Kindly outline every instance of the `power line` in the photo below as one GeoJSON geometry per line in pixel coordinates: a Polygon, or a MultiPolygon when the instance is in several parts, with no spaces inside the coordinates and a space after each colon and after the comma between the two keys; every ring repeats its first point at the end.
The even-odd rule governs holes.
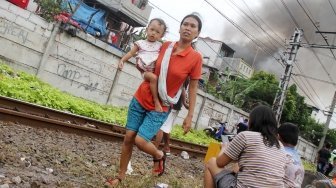
{"type": "MultiPolygon", "coordinates": [[[[322,66],[323,69],[327,74],[329,78],[332,82],[334,82],[332,78],[327,70],[323,64],[320,59],[317,55],[314,49],[311,49],[311,50],[321,66],[322,66]]],[[[290,16],[293,23],[298,27],[299,27],[299,25],[292,14],[291,13],[291,12],[286,4],[283,0],[281,0],[281,1],[287,12],[290,16]]],[[[310,85],[311,89],[313,89],[314,91],[314,89],[308,80],[305,78],[307,83],[310,85]]],[[[310,43],[308,39],[304,36],[304,39],[308,42],[306,43],[310,43]]],[[[301,70],[299,70],[300,73],[304,72],[301,70]]],[[[303,8],[302,5],[301,7],[303,8]]],[[[308,91],[308,88],[307,89],[308,91]]]]}
{"type": "Polygon", "coordinates": [[[271,54],[272,53],[268,51],[268,50],[261,47],[260,42],[263,46],[267,46],[262,42],[255,40],[257,39],[252,39],[255,38],[254,36],[250,34],[242,28],[232,20],[220,11],[207,0],[203,0],[222,16],[233,25],[247,37],[254,43],[258,46],[267,54],[274,58],[277,62],[281,64],[278,59],[271,54]]]}
{"type": "MultiPolygon", "coordinates": [[[[303,10],[306,15],[309,19],[316,29],[317,31],[321,31],[319,29],[314,22],[311,17],[310,17],[305,9],[299,1],[300,0],[297,0],[298,3],[303,10]]],[[[321,33],[320,33],[322,37],[326,43],[328,46],[329,44],[329,43],[325,36],[321,33]]],[[[330,51],[332,54],[335,60],[336,60],[336,57],[333,51],[330,49],[330,51]]]]}
{"type": "Polygon", "coordinates": [[[259,24],[260,26],[261,24],[257,21],[257,17],[265,26],[267,26],[270,31],[279,38],[281,42],[285,43],[285,40],[283,41],[282,37],[281,37],[276,33],[274,31],[269,25],[254,12],[248,5],[245,1],[246,0],[242,0],[245,5],[249,10],[251,12],[255,19],[259,24]]]}
{"type": "Polygon", "coordinates": [[[293,81],[308,98],[315,106],[320,108],[323,109],[320,107],[321,106],[317,104],[315,100],[312,99],[300,85],[296,79],[296,78],[293,77],[292,79],[293,81]]]}
{"type": "MultiPolygon", "coordinates": [[[[232,9],[236,10],[238,14],[240,13],[240,14],[242,13],[246,16],[241,16],[256,32],[262,34],[266,32],[264,31],[260,31],[260,26],[247,14],[236,4],[230,0],[231,4],[229,4],[232,8],[232,9]],[[237,11],[238,9],[240,12],[237,11]]],[[[273,42],[269,36],[265,36],[268,38],[265,41],[265,46],[267,49],[271,49],[271,51],[277,51],[275,50],[279,47],[277,45],[273,43],[273,42]],[[269,45],[271,46],[268,46],[269,45]]],[[[261,30],[263,29],[262,27],[261,30]]],[[[257,38],[256,36],[255,38],[257,38]]]]}
{"type": "Polygon", "coordinates": [[[151,2],[149,1],[150,4],[161,11],[162,12],[164,13],[171,18],[179,23],[180,21],[173,17],[169,14],[157,6],[151,2]]]}
{"type": "MultiPolygon", "coordinates": [[[[281,1],[281,2],[285,9],[289,15],[292,21],[295,25],[295,26],[299,28],[299,24],[298,23],[295,19],[285,2],[282,0],[281,1]]],[[[323,106],[324,106],[324,105],[320,99],[318,95],[310,82],[305,78],[306,81],[315,94],[316,96],[320,101],[323,106]]],[[[312,48],[312,51],[315,56],[319,61],[319,62],[323,68],[327,73],[328,74],[329,74],[324,67],[324,66],[317,56],[314,50],[312,48]]],[[[301,68],[300,69],[298,62],[297,64],[297,68],[301,74],[303,72],[301,68]]],[[[309,90],[306,84],[302,81],[302,84],[303,82],[305,88],[306,88],[308,92],[309,90]]],[[[309,42],[305,36],[304,35],[304,39],[309,43],[309,42]]],[[[305,93],[307,97],[310,97],[306,94],[308,93],[303,92],[305,93]]],[[[303,91],[305,91],[302,88],[300,89],[303,91]]],[[[313,102],[313,101],[311,98],[310,100],[313,102]]],[[[311,96],[314,96],[311,94],[310,92],[311,96]]]]}
{"type": "MultiPolygon", "coordinates": [[[[315,95],[318,99],[322,105],[323,106],[325,106],[323,102],[322,101],[314,88],[310,82],[306,79],[305,79],[308,84],[314,93],[315,95]]],[[[301,74],[303,72],[301,66],[298,64],[297,63],[297,68],[301,74]]],[[[307,88],[308,90],[308,87],[307,88]]]]}
{"type": "MultiPolygon", "coordinates": [[[[174,17],[169,14],[165,11],[161,9],[157,6],[151,2],[148,2],[152,5],[158,9],[171,18],[177,22],[179,23],[181,22],[174,17]]],[[[238,70],[238,66],[236,69],[224,59],[223,60],[230,68],[231,66],[231,69],[236,71],[239,74],[237,75],[245,76],[243,75],[238,70]]],[[[220,56],[205,40],[203,40],[206,45],[218,56],[220,56]]]]}
{"type": "Polygon", "coordinates": [[[294,76],[300,76],[310,79],[318,81],[329,84],[333,84],[334,86],[335,83],[328,81],[316,78],[306,75],[300,74],[295,74],[293,73],[294,76]]]}
{"type": "Polygon", "coordinates": [[[335,15],[336,15],[336,12],[330,0],[328,0],[329,3],[335,15]]]}
{"type": "Polygon", "coordinates": [[[261,25],[260,23],[259,23],[250,16],[240,7],[232,0],[228,0],[234,5],[236,6],[234,7],[237,7],[240,11],[241,12],[247,17],[265,33],[268,38],[270,42],[274,47],[279,48],[273,43],[272,39],[273,40],[279,45],[284,48],[285,48],[285,46],[277,41],[274,37],[269,34],[261,25]]]}
{"type": "Polygon", "coordinates": [[[288,7],[284,1],[282,0],[281,1],[287,12],[290,16],[291,19],[297,28],[300,28],[299,25],[292,14],[291,13],[288,7]]]}
{"type": "MultiPolygon", "coordinates": [[[[240,31],[254,43],[267,54],[268,54],[272,57],[279,63],[283,66],[283,64],[267,50],[266,50],[259,44],[261,43],[262,45],[267,47],[265,44],[255,39],[255,37],[246,31],[237,24],[232,20],[225,15],[210,3],[206,0],[203,0],[215,10],[228,21],[240,31]]],[[[299,27],[296,21],[293,16],[290,12],[286,4],[281,0],[286,9],[290,16],[291,16],[292,20],[297,27],[299,27]]],[[[161,9],[151,2],[149,3],[164,13],[177,22],[179,22],[178,20],[163,10],[161,9]]],[[[229,63],[224,60],[224,62],[230,66],[232,69],[232,67],[229,63]]],[[[313,100],[304,92],[309,99],[313,102],[313,100]]],[[[214,49],[210,48],[211,49],[218,55],[218,54],[214,49]]],[[[205,40],[204,42],[209,46],[209,45],[205,40]]],[[[308,87],[306,85],[307,91],[309,91],[308,87]]],[[[303,92],[304,90],[300,87],[303,92]]],[[[313,50],[311,51],[315,52],[313,50]]],[[[238,71],[237,71],[238,73],[240,72],[238,71]]],[[[315,55],[316,57],[316,55],[314,52],[315,55]]],[[[320,61],[319,58],[318,60],[320,61]]]]}

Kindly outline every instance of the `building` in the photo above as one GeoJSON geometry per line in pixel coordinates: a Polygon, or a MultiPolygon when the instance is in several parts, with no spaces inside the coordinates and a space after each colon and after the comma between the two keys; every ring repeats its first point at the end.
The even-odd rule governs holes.
{"type": "Polygon", "coordinates": [[[251,65],[250,65],[241,58],[225,57],[222,59],[221,67],[219,69],[222,73],[224,75],[231,77],[236,77],[248,79],[251,78],[254,72],[254,70],[251,65]]]}
{"type": "Polygon", "coordinates": [[[203,79],[211,81],[212,75],[217,71],[219,77],[221,81],[225,81],[228,79],[232,79],[238,77],[247,79],[252,77],[254,70],[250,65],[241,58],[234,58],[235,51],[227,45],[224,42],[212,39],[208,37],[204,38],[200,37],[197,41],[195,45],[197,50],[203,55],[203,79]]]}
{"type": "Polygon", "coordinates": [[[223,42],[206,37],[206,38],[199,37],[196,43],[195,44],[196,50],[198,50],[202,55],[205,60],[203,63],[204,64],[208,66],[213,67],[219,69],[221,65],[215,62],[221,62],[217,60],[223,57],[233,57],[235,51],[223,42]]]}
{"type": "Polygon", "coordinates": [[[205,38],[199,37],[196,43],[195,44],[196,50],[197,50],[202,54],[203,58],[203,70],[202,77],[203,81],[211,81],[215,77],[214,75],[220,71],[223,56],[224,57],[233,57],[235,51],[224,43],[224,42],[212,39],[208,37],[205,38]]]}
{"type": "MultiPolygon", "coordinates": [[[[105,42],[120,50],[126,51],[129,49],[130,45],[137,36],[135,34],[135,27],[144,27],[147,25],[152,9],[152,7],[148,4],[148,0],[65,0],[60,6],[71,15],[71,19],[72,19],[79,24],[74,25],[72,22],[64,22],[62,19],[57,21],[63,21],[62,28],[75,36],[78,31],[76,31],[78,27],[82,27],[81,29],[95,37],[95,38],[105,42]]],[[[39,5],[35,1],[30,1],[28,5],[27,10],[34,12],[40,9],[39,5]]]]}

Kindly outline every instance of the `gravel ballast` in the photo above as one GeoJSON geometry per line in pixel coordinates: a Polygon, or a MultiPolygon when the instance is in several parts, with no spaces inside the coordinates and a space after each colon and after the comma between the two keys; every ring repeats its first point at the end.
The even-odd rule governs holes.
{"type": "MultiPolygon", "coordinates": [[[[13,123],[0,122],[0,188],[10,187],[11,188],[22,187],[26,188],[31,187],[64,187],[68,188],[77,187],[102,187],[106,178],[117,175],[120,154],[121,142],[112,142],[100,139],[57,131],[45,129],[39,129],[13,123]]],[[[169,156],[166,163],[166,173],[160,177],[151,176],[151,170],[153,163],[151,157],[134,147],[131,163],[133,171],[122,183],[120,187],[137,187],[152,188],[161,183],[167,184],[170,187],[203,187],[203,172],[204,166],[202,158],[192,158],[187,160],[175,155],[169,156]]]]}

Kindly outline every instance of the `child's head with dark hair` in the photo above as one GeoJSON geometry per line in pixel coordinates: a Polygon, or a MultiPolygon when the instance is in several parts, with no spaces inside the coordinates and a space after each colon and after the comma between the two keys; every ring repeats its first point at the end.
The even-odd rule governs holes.
{"type": "Polygon", "coordinates": [[[164,35],[167,29],[166,23],[161,19],[159,18],[155,18],[151,20],[150,21],[146,29],[147,39],[148,41],[153,42],[160,40],[164,35]]]}
{"type": "Polygon", "coordinates": [[[299,134],[299,130],[297,126],[295,124],[291,123],[283,123],[278,129],[278,133],[281,140],[284,144],[289,144],[295,146],[297,145],[298,141],[299,134]]]}

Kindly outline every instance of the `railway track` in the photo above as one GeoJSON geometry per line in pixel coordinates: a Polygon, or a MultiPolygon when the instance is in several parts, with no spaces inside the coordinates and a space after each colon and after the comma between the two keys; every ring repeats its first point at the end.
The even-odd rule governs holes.
{"type": "MultiPolygon", "coordinates": [[[[6,97],[0,96],[0,121],[7,121],[16,122],[21,124],[38,128],[45,128],[83,135],[114,141],[122,141],[126,130],[125,128],[121,126],[100,121],[90,118],[78,115],[41,106],[6,97]]],[[[171,152],[179,154],[183,151],[187,151],[191,156],[200,157],[204,157],[207,151],[207,147],[200,145],[173,139],[171,139],[171,152]]]]}

